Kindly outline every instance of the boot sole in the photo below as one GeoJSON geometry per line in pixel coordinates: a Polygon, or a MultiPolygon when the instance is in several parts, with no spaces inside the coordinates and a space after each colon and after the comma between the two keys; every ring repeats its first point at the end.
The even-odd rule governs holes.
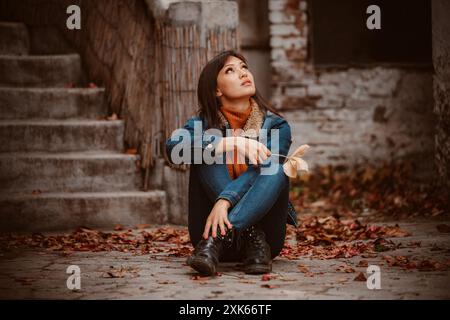
{"type": "Polygon", "coordinates": [[[188,265],[198,272],[204,275],[214,275],[216,272],[216,268],[215,266],[208,263],[203,259],[199,259],[194,257],[189,257],[188,262],[187,260],[188,265]]]}
{"type": "Polygon", "coordinates": [[[269,273],[272,271],[272,267],[271,264],[267,265],[257,264],[253,264],[251,265],[245,266],[244,272],[247,274],[262,274],[269,273]]]}

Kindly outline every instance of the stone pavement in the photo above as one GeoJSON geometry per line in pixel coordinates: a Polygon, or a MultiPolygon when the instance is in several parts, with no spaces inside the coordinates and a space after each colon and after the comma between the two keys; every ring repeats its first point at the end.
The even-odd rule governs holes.
{"type": "Polygon", "coordinates": [[[368,289],[365,281],[354,281],[361,271],[367,278],[368,274],[365,266],[358,266],[363,257],[322,260],[303,257],[296,259],[278,258],[274,260],[273,269],[269,279],[263,280],[261,275],[247,275],[242,272],[238,263],[224,263],[219,266],[219,275],[215,277],[198,277],[196,273],[186,265],[184,257],[174,257],[164,253],[141,255],[119,252],[75,252],[69,255],[38,249],[17,249],[0,253],[0,299],[190,299],[450,299],[450,271],[448,266],[442,270],[420,271],[416,269],[406,270],[396,266],[388,266],[382,255],[414,257],[450,262],[450,233],[437,232],[436,225],[444,222],[400,222],[401,228],[412,233],[410,237],[390,239],[397,244],[402,243],[420,242],[420,246],[404,246],[388,252],[382,252],[375,257],[365,258],[369,265],[379,265],[381,272],[381,289],[368,289]],[[66,282],[69,275],[65,272],[70,265],[78,265],[81,271],[81,290],[68,290],[66,282]]]}

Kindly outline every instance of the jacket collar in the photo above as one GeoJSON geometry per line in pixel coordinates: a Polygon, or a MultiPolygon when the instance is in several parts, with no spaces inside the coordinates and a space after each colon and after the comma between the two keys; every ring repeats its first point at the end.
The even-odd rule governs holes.
{"type": "MultiPolygon", "coordinates": [[[[259,131],[263,125],[264,121],[264,112],[260,108],[255,100],[252,97],[250,100],[252,110],[242,130],[241,136],[252,138],[257,138],[259,134],[259,131]]],[[[229,122],[220,110],[218,110],[218,114],[222,127],[230,128],[229,122]]]]}

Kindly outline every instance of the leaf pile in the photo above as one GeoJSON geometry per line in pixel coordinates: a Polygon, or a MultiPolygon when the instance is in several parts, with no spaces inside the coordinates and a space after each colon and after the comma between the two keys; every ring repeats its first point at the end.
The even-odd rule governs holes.
{"type": "Polygon", "coordinates": [[[301,244],[324,245],[332,245],[336,241],[345,241],[364,240],[375,239],[385,237],[406,237],[410,235],[409,233],[401,229],[397,224],[394,226],[379,226],[363,224],[358,220],[354,219],[342,220],[332,216],[326,217],[306,216],[301,218],[299,226],[296,230],[296,238],[301,244]]]}
{"type": "Polygon", "coordinates": [[[428,259],[418,258],[403,256],[395,256],[387,255],[382,257],[387,263],[391,267],[399,267],[405,270],[411,270],[416,269],[420,271],[442,271],[446,270],[450,268],[450,260],[448,259],[445,261],[439,261],[432,259],[428,259]]]}
{"type": "Polygon", "coordinates": [[[411,234],[401,229],[398,225],[390,226],[379,226],[363,224],[357,220],[353,219],[343,220],[331,216],[327,217],[305,216],[300,219],[298,228],[294,231],[296,236],[297,244],[293,245],[286,243],[281,255],[290,259],[295,259],[301,256],[308,256],[321,259],[348,258],[364,254],[369,257],[376,255],[380,252],[396,249],[397,245],[385,238],[392,237],[406,237],[411,234]]]}
{"type": "Polygon", "coordinates": [[[317,167],[313,172],[302,174],[300,178],[293,179],[290,197],[298,212],[308,212],[321,215],[332,215],[341,217],[370,216],[379,220],[381,218],[400,219],[418,216],[423,217],[450,215],[450,200],[444,189],[433,183],[427,184],[415,182],[412,177],[413,167],[410,161],[394,161],[376,166],[369,164],[360,164],[350,168],[343,166],[325,166],[317,167]]]}
{"type": "MultiPolygon", "coordinates": [[[[189,244],[189,237],[186,229],[181,229],[169,227],[163,227],[152,230],[143,230],[139,232],[131,230],[121,231],[108,233],[84,227],[80,227],[70,234],[64,235],[45,235],[37,233],[29,235],[0,234],[0,247],[5,250],[22,247],[39,248],[43,248],[53,251],[60,251],[67,254],[77,251],[89,251],[93,252],[106,251],[112,251],[129,252],[138,255],[153,253],[167,253],[174,256],[186,256],[190,254],[192,250],[189,244]]],[[[121,228],[116,226],[115,230],[121,230],[121,228]]]]}

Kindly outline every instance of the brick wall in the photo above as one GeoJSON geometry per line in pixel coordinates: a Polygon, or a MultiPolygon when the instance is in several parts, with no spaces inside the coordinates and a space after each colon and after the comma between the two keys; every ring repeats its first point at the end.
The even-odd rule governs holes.
{"type": "Polygon", "coordinates": [[[277,108],[281,109],[292,125],[295,145],[307,143],[313,147],[308,155],[309,161],[313,167],[320,164],[347,165],[364,161],[391,160],[400,157],[407,157],[414,160],[416,173],[431,178],[434,171],[432,159],[434,152],[434,128],[432,74],[430,70],[417,68],[395,68],[382,66],[340,69],[326,68],[317,68],[311,61],[309,44],[311,40],[308,7],[308,0],[269,0],[269,7],[272,80],[272,101],[277,108]]]}

